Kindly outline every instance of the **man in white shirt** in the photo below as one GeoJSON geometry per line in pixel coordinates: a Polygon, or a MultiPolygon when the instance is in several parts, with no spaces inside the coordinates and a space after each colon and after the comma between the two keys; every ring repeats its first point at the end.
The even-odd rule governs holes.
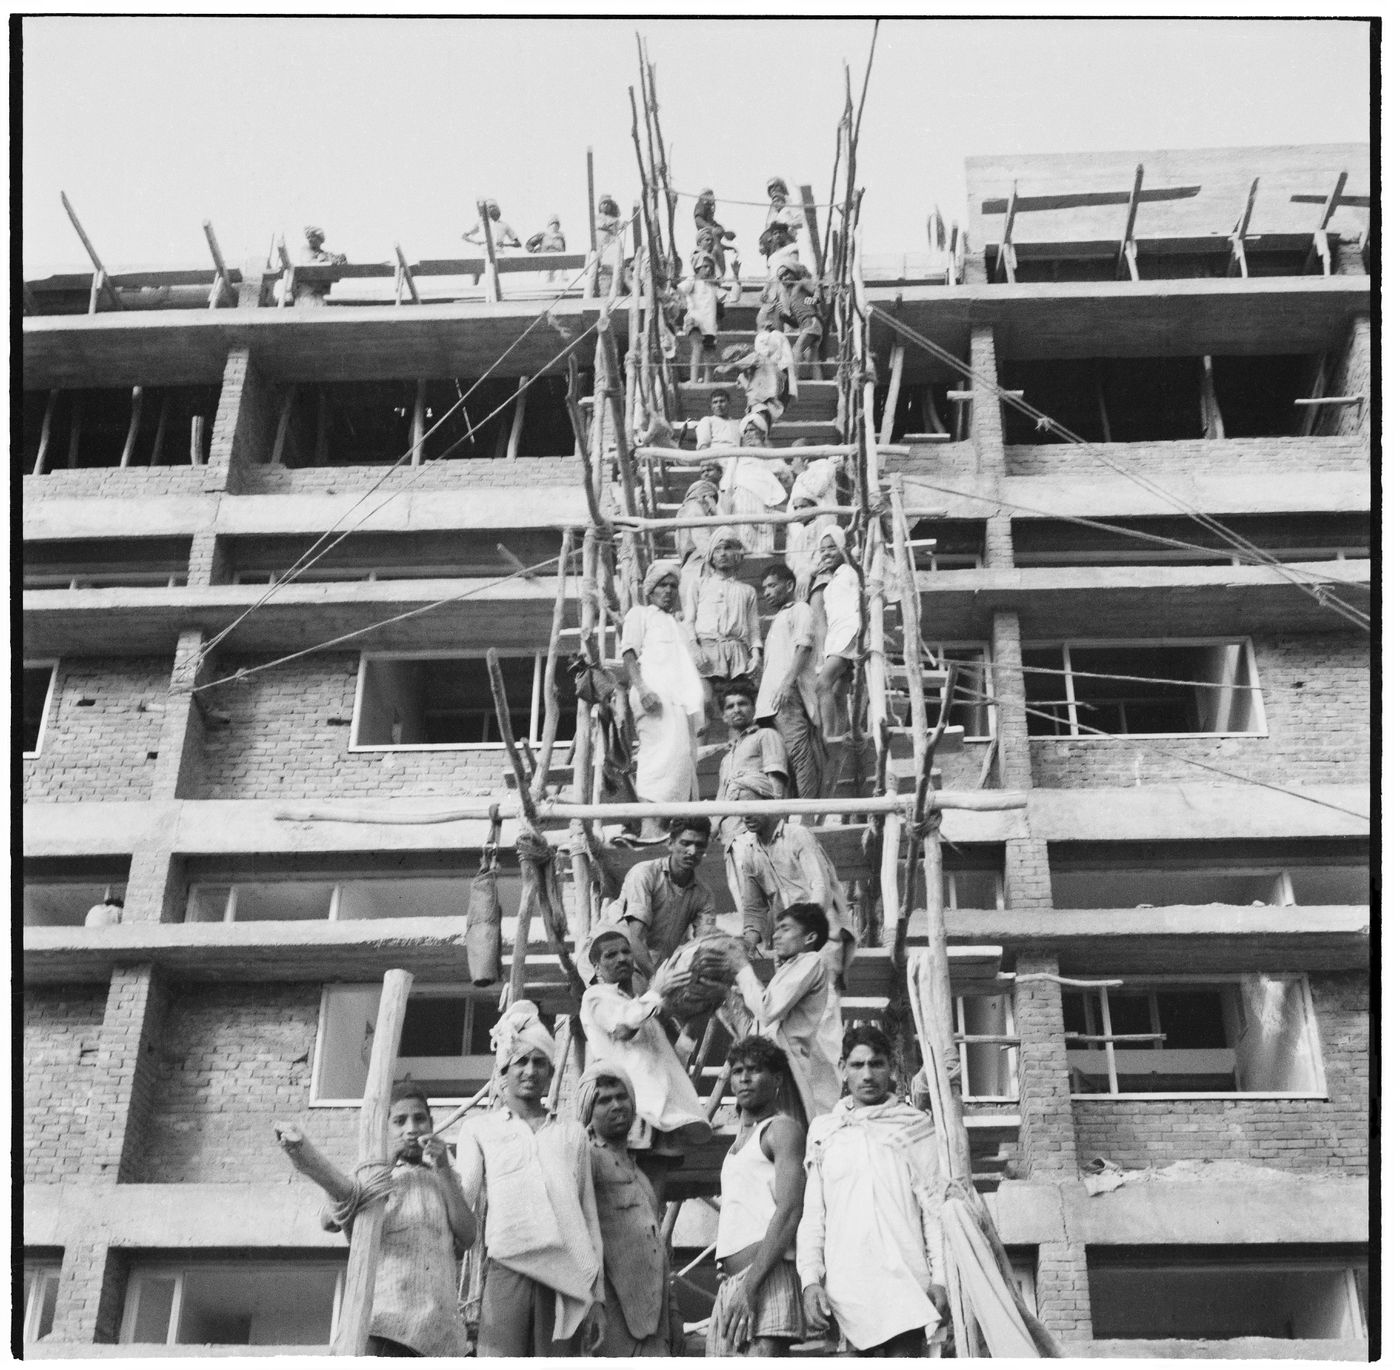
{"type": "Polygon", "coordinates": [[[696,445],[698,451],[714,446],[725,447],[738,447],[740,443],[741,429],[739,421],[730,417],[730,392],[723,388],[716,388],[710,395],[710,413],[699,420],[696,427],[696,445]]]}
{"type": "Polygon", "coordinates": [[[824,1329],[832,1317],[857,1357],[923,1357],[928,1333],[948,1316],[940,1225],[935,1212],[941,1177],[932,1119],[895,1096],[892,1052],[889,1041],[878,1028],[862,1026],[848,1030],[843,1045],[843,1070],[849,1094],[832,1112],[814,1119],[808,1131],[804,1209],[797,1235],[797,1263],[809,1329],[824,1329]]]}

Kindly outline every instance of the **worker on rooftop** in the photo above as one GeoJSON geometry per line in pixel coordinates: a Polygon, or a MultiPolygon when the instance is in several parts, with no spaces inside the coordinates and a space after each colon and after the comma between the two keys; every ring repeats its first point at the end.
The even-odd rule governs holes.
{"type": "Polygon", "coordinates": [[[801,1123],[779,1111],[779,1091],[787,1076],[785,1053],[770,1040],[752,1035],[735,1042],[727,1057],[739,1116],[738,1133],[722,1164],[719,1217],[715,1251],[720,1281],[707,1335],[706,1356],[787,1356],[791,1345],[806,1333],[800,1285],[796,1270],[793,1241],[800,1220],[804,1186],[802,1164],[805,1130],[801,1123]]]}
{"type": "Polygon", "coordinates": [[[493,1029],[495,1107],[468,1115],[458,1135],[456,1163],[467,1200],[475,1206],[485,1201],[485,1268],[477,1352],[478,1356],[569,1356],[596,1351],[604,1325],[602,1246],[587,1137],[578,1121],[549,1115],[544,1102],[553,1070],[554,1040],[532,1003],[522,1000],[508,1007],[493,1029]]]}
{"type": "MultiPolygon", "coordinates": [[[[348,259],[344,254],[327,251],[324,247],[325,235],[321,226],[309,225],[304,228],[305,244],[301,253],[301,262],[310,265],[345,265],[348,259]]],[[[295,280],[293,301],[294,305],[300,307],[323,305],[333,285],[330,281],[309,281],[295,280]]]]}
{"type": "Polygon", "coordinates": [[[899,1098],[894,1089],[894,1059],[890,1041],[877,1027],[864,1025],[850,1029],[843,1039],[842,1068],[849,1095],[809,1125],[805,1163],[807,1176],[802,1216],[797,1233],[797,1260],[808,1327],[824,1330],[833,1318],[857,1356],[914,1358],[924,1356],[928,1334],[948,1318],[942,1235],[937,1217],[941,1169],[932,1119],[899,1098]]]}
{"type": "Polygon", "coordinates": [[[628,1149],[628,1139],[638,1108],[632,1077],[616,1063],[594,1062],[579,1078],[576,1099],[579,1120],[588,1130],[591,1143],[590,1159],[602,1238],[605,1279],[606,1330],[595,1355],[599,1357],[669,1356],[672,1306],[668,1266],[660,1224],[660,1209],[655,1193],[628,1149]]]}
{"type": "MultiPolygon", "coordinates": [[[[532,254],[550,254],[566,252],[566,241],[561,229],[561,222],[558,215],[552,215],[547,221],[546,229],[531,236],[525,243],[526,252],[532,254]]],[[[547,272],[547,281],[554,282],[559,278],[560,272],[554,267],[547,272]]]]}
{"type": "Polygon", "coordinates": [[[765,226],[780,222],[787,227],[796,241],[805,223],[804,210],[799,206],[790,202],[788,187],[783,178],[778,176],[772,176],[767,183],[766,190],[771,202],[765,216],[765,226]]]}
{"type": "Polygon", "coordinates": [[[584,992],[579,1013],[591,1063],[599,1067],[623,1069],[633,1084],[634,1117],[627,1142],[659,1196],[664,1194],[666,1172],[682,1159],[686,1149],[708,1142],[712,1131],[694,1087],[663,1026],[663,993],[667,987],[664,965],[641,995],[634,993],[635,964],[629,931],[617,923],[599,924],[585,950],[596,980],[584,992]]]}
{"type": "MultiPolygon", "coordinates": [[[[484,202],[487,218],[490,223],[493,244],[498,251],[508,247],[519,248],[521,243],[514,230],[502,219],[500,206],[496,200],[488,199],[484,202]]],[[[478,223],[461,235],[465,242],[484,245],[485,241],[483,226],[478,223]]]]}
{"type": "MultiPolygon", "coordinates": [[[[631,689],[630,698],[638,736],[636,788],[640,800],[657,803],[690,801],[697,796],[696,756],[697,736],[705,717],[705,693],[695,662],[696,651],[693,636],[680,617],[680,566],[674,561],[654,561],[642,582],[642,603],[631,606],[624,619],[619,646],[631,689]]],[[[642,825],[641,841],[663,841],[666,832],[657,819],[646,819],[642,825]]]]}
{"type": "Polygon", "coordinates": [[[624,224],[617,201],[610,194],[604,193],[598,201],[595,221],[597,244],[592,266],[594,275],[593,294],[604,298],[611,293],[614,273],[619,277],[618,293],[625,293],[629,288],[629,274],[625,258],[624,224]]]}

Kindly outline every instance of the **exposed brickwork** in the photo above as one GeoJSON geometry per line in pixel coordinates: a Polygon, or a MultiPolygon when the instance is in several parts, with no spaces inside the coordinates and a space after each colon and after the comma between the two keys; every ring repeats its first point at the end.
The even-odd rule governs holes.
{"type": "MultiPolygon", "coordinates": [[[[219,687],[204,694],[206,705],[231,717],[230,725],[205,730],[203,776],[197,798],[211,799],[294,798],[370,795],[381,797],[428,794],[487,794],[503,789],[503,774],[508,764],[503,750],[351,752],[349,748],[359,657],[352,652],[314,656],[248,677],[247,683],[219,687]]],[[[222,675],[252,663],[249,659],[221,658],[222,675]]]]}
{"type": "Polygon", "coordinates": [[[185,892],[182,863],[172,856],[168,846],[169,836],[161,833],[152,845],[136,847],[131,856],[122,922],[130,923],[142,921],[175,922],[183,920],[185,909],[185,892]]]}
{"type": "MultiPolygon", "coordinates": [[[[935,443],[912,443],[910,455],[881,457],[881,469],[886,474],[904,474],[915,484],[921,478],[956,487],[960,481],[975,476],[979,470],[976,445],[970,441],[935,443]]],[[[937,507],[940,496],[935,492],[928,492],[927,499],[914,488],[907,492],[906,498],[911,507],[921,507],[926,503],[937,507]]]]}
{"type": "Polygon", "coordinates": [[[165,714],[169,669],[168,658],[74,658],[60,661],[39,757],[23,761],[23,796],[26,801],[142,800],[150,797],[165,714]]]}
{"type": "MultiPolygon", "coordinates": [[[[968,381],[963,388],[971,388],[974,394],[971,404],[970,429],[981,471],[1000,473],[1003,468],[1005,447],[1004,426],[1000,399],[987,385],[968,381]]],[[[985,325],[972,327],[970,344],[970,364],[973,374],[994,383],[998,375],[992,327],[985,325]]]]}
{"type": "Polygon", "coordinates": [[[1370,444],[1353,437],[1269,437],[1142,443],[1095,443],[1085,447],[1057,444],[1006,447],[1006,474],[1010,476],[1064,475],[1094,473],[1116,480],[1122,479],[1099,458],[1109,458],[1116,466],[1149,475],[1217,475],[1223,472],[1242,475],[1257,471],[1262,477],[1282,471],[1327,472],[1369,470],[1370,444]]]}
{"type": "Polygon", "coordinates": [[[106,986],[74,985],[26,989],[23,995],[23,1134],[19,1158],[25,1184],[89,1180],[88,1128],[89,1120],[88,1100],[97,1063],[106,996],[106,986]]]}
{"type": "Polygon", "coordinates": [[[1022,663],[1019,617],[1014,611],[997,611],[992,616],[992,691],[997,700],[998,766],[1000,784],[1005,788],[1024,789],[1030,788],[1032,772],[1028,739],[1024,681],[1021,671],[1022,663]]]}
{"type": "Polygon", "coordinates": [[[1315,432],[1321,435],[1358,435],[1369,440],[1372,390],[1372,332],[1370,318],[1363,317],[1354,320],[1349,341],[1334,375],[1329,391],[1330,397],[1342,397],[1360,394],[1364,397],[1360,405],[1322,409],[1315,432]]]}
{"type": "Polygon", "coordinates": [[[1102,1155],[1126,1167],[1164,1166],[1181,1160],[1235,1160],[1282,1170],[1341,1176],[1365,1176],[1369,1161],[1367,1092],[1369,1037],[1366,979],[1362,974],[1315,974],[1309,978],[1329,1094],[1327,1099],[1270,1100],[1254,1099],[1129,1100],[1079,1099],[1073,1105],[1080,1164],[1102,1155]]]}
{"type": "Polygon", "coordinates": [[[156,796],[187,797],[197,789],[197,773],[203,757],[204,719],[193,691],[194,685],[212,677],[208,663],[197,669],[195,664],[206,639],[199,629],[186,629],[179,636],[170,678],[168,700],[153,788],[156,796]]]}
{"type": "Polygon", "coordinates": [[[1043,840],[1026,837],[1009,838],[1005,845],[1005,896],[1007,907],[1018,910],[1049,909],[1053,907],[1048,849],[1048,844],[1043,840]]]}
{"type": "MultiPolygon", "coordinates": [[[[1016,983],[1014,1005],[1016,1029],[1021,1041],[1019,1057],[1021,1125],[1015,1166],[1016,1178],[1055,1181],[1075,1178],[1076,1168],[1074,1117],[1071,1106],[1060,987],[1052,981],[1023,981],[1016,983]]],[[[1057,956],[1024,951],[1015,958],[1017,975],[1058,974],[1057,956]]]]}
{"type": "Polygon", "coordinates": [[[358,1108],[309,1110],[321,988],[319,983],[267,984],[185,984],[175,986],[157,1058],[149,1134],[138,1181],[148,1183],[226,1183],[289,1179],[290,1172],[270,1133],[274,1118],[300,1123],[332,1160],[349,1164],[355,1155],[358,1108]]]}
{"type": "Polygon", "coordinates": [[[56,1343],[116,1343],[120,1331],[128,1270],[128,1257],[117,1248],[95,1243],[69,1245],[64,1254],[55,1309],[54,1327],[49,1339],[56,1343]]]}
{"type": "Polygon", "coordinates": [[[171,466],[120,468],[116,466],[70,470],[62,469],[38,476],[23,476],[22,499],[26,504],[37,500],[57,498],[134,498],[145,499],[158,496],[198,494],[205,489],[207,467],[171,466]]]}
{"type": "Polygon", "coordinates": [[[1268,737],[1165,737],[1159,743],[1149,738],[1030,739],[1035,785],[1064,788],[1182,782],[1223,785],[1240,783],[1170,755],[1187,756],[1246,776],[1286,784],[1362,783],[1369,779],[1370,664],[1368,642],[1350,633],[1253,639],[1268,737]]]}
{"type": "Polygon", "coordinates": [[[1091,1337],[1091,1313],[1089,1301],[1089,1284],[1085,1249],[1082,1245],[1065,1243],[1043,1243],[1037,1248],[1036,1287],[1038,1316],[1051,1332],[1062,1338],[1085,1339],[1091,1337]]]}
{"type": "Polygon", "coordinates": [[[156,1054],[164,1024],[167,994],[159,973],[151,966],[127,966],[114,969],[107,994],[97,1066],[88,1099],[89,1126],[87,1176],[94,1181],[131,1182],[140,1168],[146,1149],[156,1054]]]}
{"type": "Polygon", "coordinates": [[[230,579],[225,548],[227,544],[225,539],[220,539],[211,527],[195,531],[192,536],[186,584],[193,587],[228,583],[230,579]]]}
{"type": "Polygon", "coordinates": [[[231,348],[225,363],[219,400],[213,422],[204,490],[211,493],[236,492],[240,484],[240,473],[232,461],[240,428],[247,429],[254,404],[250,384],[245,386],[250,370],[250,351],[246,346],[231,348]]]}
{"type": "Polygon", "coordinates": [[[984,565],[990,569],[1012,569],[1015,562],[1011,515],[1004,511],[995,514],[986,521],[984,552],[984,565]]]}
{"type": "Polygon", "coordinates": [[[248,468],[241,494],[295,493],[342,493],[376,486],[387,494],[403,490],[461,489],[483,486],[504,488],[563,486],[577,489],[580,479],[580,465],[571,453],[553,457],[522,457],[512,461],[487,459],[443,460],[416,467],[405,466],[387,475],[385,466],[288,467],[264,465],[248,468]]]}

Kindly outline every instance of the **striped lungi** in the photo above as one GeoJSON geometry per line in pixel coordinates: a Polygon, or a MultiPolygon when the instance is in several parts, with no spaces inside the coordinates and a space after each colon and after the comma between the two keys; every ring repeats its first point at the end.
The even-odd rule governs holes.
{"type": "MultiPolygon", "coordinates": [[[[760,1286],[757,1317],[749,1332],[752,1338],[767,1337],[799,1340],[806,1334],[800,1283],[794,1260],[780,1260],[760,1286]]],[[[710,1319],[706,1342],[706,1356],[743,1356],[746,1349],[722,1337],[720,1331],[726,1310],[742,1297],[744,1271],[736,1275],[722,1278],[710,1319]]]]}

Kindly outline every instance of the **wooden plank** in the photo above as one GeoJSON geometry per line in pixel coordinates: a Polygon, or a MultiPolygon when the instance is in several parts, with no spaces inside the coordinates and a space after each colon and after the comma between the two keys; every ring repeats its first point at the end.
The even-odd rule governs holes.
{"type": "Polygon", "coordinates": [[[824,259],[813,191],[811,185],[799,185],[799,191],[818,279],[824,274],[824,259]]]}
{"type": "Polygon", "coordinates": [[[1135,281],[1139,279],[1136,263],[1134,243],[1134,228],[1141,195],[1144,172],[1143,164],[1139,163],[1135,169],[1133,186],[1130,190],[1125,224],[1121,238],[1118,257],[1118,276],[1122,275],[1125,268],[1131,280],[1135,281]]]}
{"type": "Polygon", "coordinates": [[[49,392],[42,422],[37,454],[33,470],[34,475],[44,474],[45,469],[54,413],[60,392],[56,389],[49,392]]]}
{"type": "MultiPolygon", "coordinates": [[[[1128,204],[1129,192],[1117,191],[1093,192],[1071,192],[1052,195],[1030,196],[1018,196],[1013,185],[1012,198],[993,198],[982,201],[981,210],[982,214],[1004,214],[1013,203],[1018,213],[1061,209],[1128,204]]],[[[1199,194],[1201,185],[1143,189],[1138,198],[1141,203],[1168,201],[1193,197],[1199,194]]]]}
{"type": "MultiPolygon", "coordinates": [[[[358,1154],[359,1164],[387,1161],[389,1100],[392,1089],[393,1076],[413,975],[406,970],[392,969],[385,973],[359,1121],[358,1154]]],[[[339,1319],[331,1351],[338,1356],[361,1356],[367,1353],[376,1272],[386,1207],[385,1202],[374,1202],[361,1209],[354,1223],[339,1319]]]]}
{"type": "MultiPolygon", "coordinates": [[[[393,245],[398,267],[397,283],[401,287],[406,284],[410,296],[415,304],[421,304],[421,299],[412,272],[399,243],[395,241],[393,245]]],[[[396,303],[400,302],[401,296],[396,297],[396,303]]]]}
{"type": "Polygon", "coordinates": [[[222,255],[211,221],[206,219],[202,226],[216,268],[216,281],[211,297],[210,308],[216,308],[225,289],[236,300],[237,293],[222,255]]]}

